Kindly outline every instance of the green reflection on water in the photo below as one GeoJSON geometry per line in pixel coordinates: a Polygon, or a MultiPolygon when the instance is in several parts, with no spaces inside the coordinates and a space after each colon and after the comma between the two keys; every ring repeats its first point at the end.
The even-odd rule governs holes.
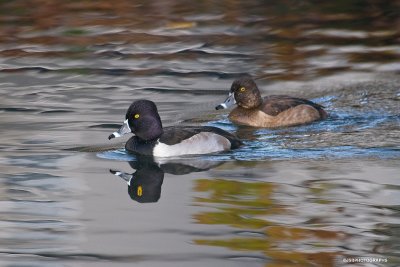
{"type": "Polygon", "coordinates": [[[63,33],[63,35],[71,36],[84,35],[90,33],[87,30],[79,28],[69,28],[71,29],[66,29],[63,33]]]}
{"type": "Polygon", "coordinates": [[[284,221],[277,223],[276,221],[268,220],[268,216],[285,215],[287,216],[291,214],[290,208],[280,204],[273,197],[273,193],[277,191],[278,185],[271,183],[248,181],[235,181],[223,179],[210,180],[206,179],[196,180],[195,191],[208,194],[208,196],[194,198],[196,205],[213,207],[218,211],[205,211],[195,214],[194,217],[197,223],[214,225],[218,224],[240,229],[242,233],[240,237],[210,238],[193,240],[195,244],[202,245],[223,247],[235,251],[244,251],[260,253],[273,261],[265,266],[308,266],[312,265],[323,266],[334,266],[340,253],[332,249],[328,242],[344,240],[347,236],[345,233],[323,229],[294,226],[284,221]],[[248,235],[245,230],[248,230],[248,235]]]}
{"type": "Polygon", "coordinates": [[[210,192],[210,196],[196,198],[196,202],[201,203],[211,203],[220,205],[217,212],[207,212],[195,215],[195,219],[200,223],[209,224],[225,224],[240,228],[258,229],[269,225],[268,221],[254,217],[281,212],[281,208],[274,206],[271,199],[274,185],[269,183],[250,182],[246,183],[238,181],[222,180],[223,179],[213,180],[205,180],[198,180],[196,186],[195,190],[201,192],[210,192]]]}

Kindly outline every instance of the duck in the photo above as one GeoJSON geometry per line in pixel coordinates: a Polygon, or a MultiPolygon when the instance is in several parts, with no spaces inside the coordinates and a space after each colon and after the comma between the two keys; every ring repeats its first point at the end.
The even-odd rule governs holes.
{"type": "Polygon", "coordinates": [[[128,153],[158,157],[170,157],[194,154],[205,154],[225,151],[238,148],[243,144],[236,136],[226,131],[216,127],[210,126],[177,126],[163,127],[160,116],[155,103],[149,100],[135,100],[127,110],[123,124],[119,129],[108,137],[109,140],[130,133],[135,134],[125,143],[125,148],[128,153]]]}
{"type": "Polygon", "coordinates": [[[257,85],[252,77],[245,76],[233,81],[227,99],[222,103],[216,106],[216,110],[226,109],[236,104],[237,106],[229,113],[228,118],[234,123],[240,125],[244,125],[263,128],[275,128],[307,124],[328,118],[328,113],[325,111],[323,106],[306,99],[293,97],[285,95],[273,95],[262,97],[257,85]]]}

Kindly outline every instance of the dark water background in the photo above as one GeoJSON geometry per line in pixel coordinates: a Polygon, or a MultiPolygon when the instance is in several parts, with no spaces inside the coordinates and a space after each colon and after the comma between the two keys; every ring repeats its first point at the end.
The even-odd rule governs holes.
{"type": "Polygon", "coordinates": [[[374,257],[388,262],[360,263],[351,266],[400,266],[400,30],[400,1],[332,1],[325,3],[314,1],[158,1],[57,1],[31,0],[27,1],[0,1],[0,266],[350,266],[342,260],[353,257],[374,257]],[[121,141],[109,142],[106,137],[119,126],[130,103],[139,97],[156,101],[165,125],[214,125],[236,133],[247,145],[235,151],[204,156],[193,156],[162,162],[160,166],[140,161],[124,152],[121,141]],[[288,94],[309,98],[325,106],[331,115],[328,120],[305,126],[273,130],[236,127],[227,120],[227,111],[217,112],[213,107],[224,99],[233,80],[244,73],[253,74],[264,94],[288,94]],[[136,174],[137,184],[128,191],[126,182],[110,173],[110,169],[136,174]]]}

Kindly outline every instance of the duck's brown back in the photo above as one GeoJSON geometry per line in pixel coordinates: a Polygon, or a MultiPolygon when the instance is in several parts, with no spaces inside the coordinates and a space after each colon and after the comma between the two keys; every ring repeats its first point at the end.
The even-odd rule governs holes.
{"type": "Polygon", "coordinates": [[[272,95],[264,98],[261,106],[253,109],[247,109],[239,107],[236,108],[230,113],[229,118],[235,123],[257,127],[263,127],[272,128],[305,124],[326,118],[327,114],[321,105],[315,103],[309,100],[282,95],[272,95]]]}

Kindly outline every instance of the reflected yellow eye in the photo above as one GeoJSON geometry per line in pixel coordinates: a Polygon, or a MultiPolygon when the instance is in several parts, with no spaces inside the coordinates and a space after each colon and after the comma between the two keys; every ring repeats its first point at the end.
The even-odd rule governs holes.
{"type": "Polygon", "coordinates": [[[240,92],[243,92],[247,89],[245,87],[241,87],[240,90],[240,92]]]}
{"type": "Polygon", "coordinates": [[[137,119],[141,116],[139,114],[135,114],[134,117],[136,119],[137,119]]]}
{"type": "Polygon", "coordinates": [[[138,196],[142,196],[143,192],[142,186],[138,186],[137,190],[137,194],[138,196]]]}

